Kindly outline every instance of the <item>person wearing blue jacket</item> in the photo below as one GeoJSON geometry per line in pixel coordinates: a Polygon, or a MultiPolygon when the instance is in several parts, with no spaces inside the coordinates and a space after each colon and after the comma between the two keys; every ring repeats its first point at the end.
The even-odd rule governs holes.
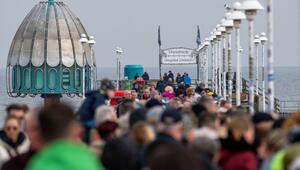
{"type": "Polygon", "coordinates": [[[94,128],[96,128],[96,123],[94,117],[95,111],[99,106],[103,105],[108,104],[109,100],[113,97],[113,93],[115,89],[114,85],[111,81],[107,79],[102,79],[100,89],[98,90],[91,91],[86,93],[85,96],[86,97],[83,103],[80,107],[77,113],[82,124],[83,124],[85,133],[84,134],[84,142],[89,143],[90,130],[94,128]]]}
{"type": "Polygon", "coordinates": [[[191,84],[191,79],[187,73],[186,73],[184,77],[184,83],[186,87],[189,87],[191,84]]]}

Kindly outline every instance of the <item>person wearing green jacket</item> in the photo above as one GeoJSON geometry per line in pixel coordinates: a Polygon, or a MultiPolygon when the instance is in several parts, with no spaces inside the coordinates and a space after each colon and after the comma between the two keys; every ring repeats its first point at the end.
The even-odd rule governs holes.
{"type": "Polygon", "coordinates": [[[80,125],[76,119],[73,110],[69,106],[62,104],[57,103],[48,105],[40,110],[38,117],[41,132],[44,143],[42,150],[33,157],[30,161],[25,169],[28,170],[103,170],[101,163],[97,160],[96,156],[92,154],[89,150],[80,140],[80,134],[82,133],[82,129],[80,125]]]}
{"type": "Polygon", "coordinates": [[[91,152],[83,145],[77,144],[71,141],[63,140],[61,141],[57,141],[51,144],[33,158],[28,165],[27,170],[101,170],[103,169],[99,162],[91,152]]]}

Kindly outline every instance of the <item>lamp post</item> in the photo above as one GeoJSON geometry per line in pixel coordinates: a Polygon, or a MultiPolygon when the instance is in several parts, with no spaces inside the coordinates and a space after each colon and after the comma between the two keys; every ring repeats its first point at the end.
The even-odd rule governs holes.
{"type": "MultiPolygon", "coordinates": [[[[96,75],[97,73],[97,69],[95,65],[94,64],[91,68],[92,69],[91,71],[93,82],[92,80],[91,86],[91,88],[93,91],[96,86],[95,82],[96,84],[97,75],[96,75]]],[[[89,39],[88,43],[91,49],[91,57],[94,61],[93,63],[95,64],[95,58],[94,60],[95,55],[94,57],[93,47],[96,43],[94,36],[90,36],[89,39]]]]}
{"type": "Polygon", "coordinates": [[[204,71],[205,69],[204,73],[205,71],[204,75],[204,79],[206,87],[208,86],[208,54],[209,56],[208,52],[208,48],[210,44],[210,39],[206,38],[204,44],[204,57],[205,55],[204,60],[204,71]]]}
{"type": "Polygon", "coordinates": [[[241,9],[245,10],[245,12],[249,25],[249,99],[248,97],[249,103],[249,108],[250,114],[254,114],[254,78],[253,74],[254,70],[253,55],[253,50],[254,32],[254,20],[258,10],[259,10],[263,9],[262,5],[256,0],[244,0],[242,5],[241,9]]]}
{"type": "Polygon", "coordinates": [[[222,52],[222,32],[220,30],[226,29],[225,28],[219,25],[217,25],[217,30],[216,34],[218,42],[217,49],[216,48],[217,54],[217,63],[216,61],[217,68],[217,72],[218,86],[217,91],[218,95],[221,95],[222,93],[222,85],[221,76],[222,60],[222,56],[221,58],[222,52]]]}
{"type": "MultiPolygon", "coordinates": [[[[240,81],[241,79],[240,83],[240,88],[242,93],[243,91],[243,72],[242,68],[243,68],[241,65],[240,69],[241,67],[240,72],[240,81]]],[[[244,50],[242,47],[238,50],[241,57],[242,59],[244,50]]]]}
{"type": "Polygon", "coordinates": [[[227,75],[226,74],[226,64],[225,66],[226,58],[226,52],[225,54],[226,46],[226,28],[224,26],[220,25],[218,28],[218,31],[222,32],[221,33],[219,45],[219,72],[218,76],[219,82],[219,94],[222,94],[222,91],[223,93],[223,96],[226,101],[226,76],[223,75],[223,79],[222,78],[222,74],[221,71],[223,71],[223,74],[227,75]],[[223,91],[222,90],[222,80],[223,80],[223,91]],[[222,46],[223,43],[223,48],[222,46]],[[223,55],[223,60],[222,58],[223,55]]]}
{"type": "Polygon", "coordinates": [[[268,42],[269,40],[268,47],[268,57],[267,55],[268,61],[268,88],[267,92],[269,101],[268,110],[269,113],[273,113],[274,111],[274,91],[275,93],[274,86],[274,63],[273,44],[273,0],[269,0],[267,1],[268,17],[268,24],[267,28],[268,32],[267,31],[268,37],[268,42]]]}
{"type": "Polygon", "coordinates": [[[242,52],[240,45],[240,27],[242,20],[246,19],[246,18],[245,14],[241,11],[240,12],[241,7],[241,3],[239,2],[235,2],[233,5],[233,11],[231,14],[230,18],[233,20],[234,24],[235,31],[236,37],[236,62],[236,88],[236,106],[240,106],[241,104],[241,96],[240,98],[241,90],[241,50],[242,52]]]}
{"type": "Polygon", "coordinates": [[[222,19],[221,22],[222,27],[219,28],[220,32],[221,30],[222,36],[222,42],[223,46],[222,51],[222,80],[223,88],[222,95],[224,98],[225,101],[227,98],[227,88],[226,73],[227,69],[226,71],[226,61],[227,57],[226,48],[226,29],[225,25],[226,23],[226,19],[222,19]]]}
{"type": "Polygon", "coordinates": [[[120,78],[121,76],[120,77],[121,71],[121,67],[120,58],[123,52],[122,48],[118,47],[117,47],[115,51],[117,55],[117,90],[119,90],[120,83],[119,85],[120,78]]]}
{"type": "Polygon", "coordinates": [[[261,76],[262,80],[262,96],[263,100],[262,102],[263,106],[262,104],[263,112],[267,111],[266,110],[265,105],[265,68],[264,70],[265,64],[264,58],[265,56],[265,43],[267,42],[267,38],[265,33],[261,33],[260,38],[261,43],[262,47],[262,78],[261,76]]]}
{"type": "Polygon", "coordinates": [[[259,94],[259,82],[258,78],[259,80],[258,76],[259,78],[259,73],[258,69],[259,65],[258,59],[259,51],[259,47],[258,47],[260,43],[260,39],[259,35],[255,35],[254,41],[253,42],[255,46],[255,50],[256,54],[255,53],[256,67],[256,80],[255,78],[256,86],[256,90],[255,90],[257,97],[259,94]]]}
{"type": "MultiPolygon", "coordinates": [[[[85,67],[86,67],[85,65],[86,55],[85,51],[83,50],[84,51],[83,53],[82,60],[83,67],[82,72],[82,98],[85,98],[85,82],[86,84],[85,75],[85,67]]],[[[83,48],[84,49],[84,47],[88,42],[88,40],[86,34],[81,34],[81,39],[79,40],[83,47],[83,48]]]]}
{"type": "Polygon", "coordinates": [[[218,91],[218,77],[217,79],[218,73],[217,71],[218,67],[218,57],[219,41],[218,34],[222,35],[221,34],[221,32],[218,32],[215,28],[214,37],[214,61],[213,65],[214,63],[214,76],[213,74],[214,80],[214,92],[217,93],[218,91]]]}
{"type": "Polygon", "coordinates": [[[214,46],[215,42],[214,44],[215,37],[213,32],[211,32],[210,40],[211,46],[210,45],[211,57],[211,61],[210,59],[211,64],[210,65],[211,69],[210,73],[211,71],[211,89],[214,90],[214,46]]]}
{"type": "MultiPolygon", "coordinates": [[[[231,105],[232,103],[232,78],[233,80],[232,73],[232,66],[231,49],[231,33],[233,29],[234,24],[232,19],[230,18],[231,16],[231,12],[227,12],[226,15],[226,20],[224,24],[228,38],[227,43],[228,41],[227,48],[227,53],[228,75],[228,100],[231,105]]],[[[226,73],[225,76],[226,78],[226,73]]]]}

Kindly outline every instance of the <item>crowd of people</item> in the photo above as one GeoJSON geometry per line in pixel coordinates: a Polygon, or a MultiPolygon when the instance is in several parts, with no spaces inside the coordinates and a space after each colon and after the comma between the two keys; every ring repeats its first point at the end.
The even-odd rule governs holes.
{"type": "MultiPolygon", "coordinates": [[[[226,101],[221,100],[209,89],[202,84],[195,88],[184,84],[179,90],[167,83],[161,84],[157,83],[144,88],[142,94],[134,91],[127,92],[117,105],[111,105],[111,101],[114,96],[115,86],[110,80],[103,79],[99,90],[88,92],[85,100],[76,112],[73,107],[60,103],[52,103],[39,108],[29,108],[24,105],[13,104],[7,107],[5,120],[3,128],[0,132],[0,164],[1,170],[105,170],[207,170],[295,170],[300,169],[300,112],[292,114],[287,118],[282,118],[273,113],[257,113],[250,115],[247,108],[241,107],[235,107],[226,101]]],[[[176,75],[180,80],[178,86],[184,82],[185,75],[183,79],[181,75],[176,75]]]]}
{"type": "MultiPolygon", "coordinates": [[[[169,72],[164,74],[160,79],[160,81],[164,82],[164,84],[172,84],[176,83],[178,85],[183,83],[186,86],[190,86],[191,84],[191,79],[187,72],[183,72],[185,73],[181,75],[181,73],[177,73],[177,75],[178,76],[174,77],[174,74],[170,69],[169,72]]],[[[135,74],[134,79],[134,80],[138,80],[138,78],[142,78],[145,81],[149,81],[150,79],[150,77],[148,73],[146,72],[145,71],[141,77],[140,77],[138,73],[135,74]]]]}

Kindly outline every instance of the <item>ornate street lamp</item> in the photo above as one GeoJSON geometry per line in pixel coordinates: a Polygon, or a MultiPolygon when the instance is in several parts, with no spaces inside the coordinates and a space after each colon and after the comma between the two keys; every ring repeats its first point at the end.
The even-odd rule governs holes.
{"type": "Polygon", "coordinates": [[[208,86],[208,54],[209,56],[208,51],[209,51],[208,48],[210,44],[210,39],[206,38],[203,45],[204,45],[204,57],[205,55],[204,60],[204,79],[206,87],[208,86]]]}
{"type": "Polygon", "coordinates": [[[95,66],[96,60],[94,54],[93,47],[96,43],[94,36],[90,36],[89,39],[88,43],[91,49],[91,53],[92,59],[95,61],[93,62],[94,64],[91,68],[91,72],[93,81],[92,81],[91,85],[91,89],[94,90],[96,88],[97,74],[97,69],[96,64],[95,66]]]}
{"type": "Polygon", "coordinates": [[[258,69],[259,65],[258,59],[259,51],[259,47],[258,47],[261,42],[260,39],[259,35],[255,35],[254,41],[253,42],[255,45],[255,52],[256,68],[256,76],[255,78],[256,88],[255,92],[258,97],[259,93],[259,80],[258,82],[259,77],[259,73],[258,69]]]}
{"type": "Polygon", "coordinates": [[[249,99],[248,97],[249,103],[249,110],[251,114],[254,114],[254,75],[253,77],[254,71],[254,65],[253,60],[254,60],[253,55],[253,51],[254,31],[254,20],[258,10],[260,10],[264,9],[260,3],[256,0],[244,0],[241,7],[245,12],[249,25],[249,99]]]}
{"type": "Polygon", "coordinates": [[[213,91],[215,87],[214,76],[214,66],[215,58],[214,60],[215,56],[214,50],[215,46],[215,43],[216,37],[213,32],[209,33],[211,34],[210,40],[211,46],[210,45],[211,53],[211,65],[210,63],[211,71],[211,87],[213,91]]]}
{"type": "MultiPolygon", "coordinates": [[[[225,26],[228,39],[227,49],[227,53],[228,75],[228,100],[231,105],[232,103],[232,78],[233,80],[232,71],[232,66],[231,49],[231,34],[233,29],[234,23],[232,19],[230,18],[231,16],[231,12],[227,12],[226,15],[226,19],[224,23],[224,27],[225,26]]],[[[226,73],[225,75],[225,81],[226,79],[226,73]]]]}
{"type": "Polygon", "coordinates": [[[239,2],[235,2],[233,5],[233,11],[230,17],[233,21],[236,35],[236,50],[237,57],[236,55],[237,60],[236,71],[236,106],[240,106],[241,104],[241,100],[240,96],[241,92],[241,59],[240,34],[240,27],[242,20],[246,19],[246,18],[245,14],[241,11],[241,3],[239,2]]]}
{"type": "Polygon", "coordinates": [[[267,111],[266,110],[265,105],[265,97],[266,99],[265,94],[265,68],[264,70],[265,66],[265,59],[264,61],[265,55],[265,44],[267,41],[268,40],[265,33],[263,32],[262,34],[261,32],[260,39],[262,47],[262,78],[261,76],[262,80],[262,93],[263,103],[262,101],[263,106],[262,104],[263,112],[267,111]]]}
{"type": "Polygon", "coordinates": [[[115,51],[117,55],[117,90],[119,90],[120,85],[119,81],[120,83],[121,75],[121,65],[120,58],[123,52],[122,48],[118,47],[115,49],[115,51]]]}
{"type": "Polygon", "coordinates": [[[273,113],[274,111],[274,95],[275,91],[274,86],[274,66],[273,41],[273,19],[273,0],[268,0],[267,3],[268,22],[267,26],[268,42],[269,40],[268,47],[267,57],[268,59],[268,87],[267,92],[269,101],[268,110],[269,113],[273,113]]]}
{"type": "MultiPolygon", "coordinates": [[[[218,59],[218,94],[221,95],[222,95],[222,72],[221,74],[222,68],[222,42],[224,42],[225,41],[224,36],[226,34],[226,30],[225,27],[221,26],[222,25],[217,25],[217,30],[219,31],[217,36],[218,40],[218,47],[219,47],[217,51],[219,51],[218,54],[219,52],[218,59]]],[[[223,55],[225,54],[223,49],[223,55]]],[[[225,96],[222,97],[226,98],[226,94],[225,96]]],[[[224,91],[224,88],[223,89],[224,91]]]]}

